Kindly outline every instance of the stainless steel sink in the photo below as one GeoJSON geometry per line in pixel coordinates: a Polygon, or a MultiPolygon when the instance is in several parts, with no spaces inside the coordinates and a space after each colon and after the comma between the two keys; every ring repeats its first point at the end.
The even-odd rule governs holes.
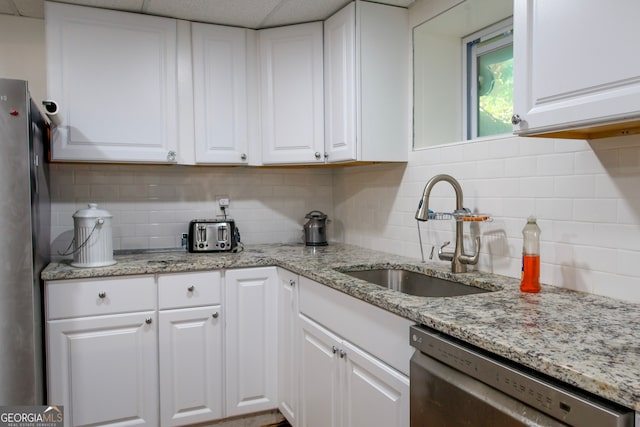
{"type": "Polygon", "coordinates": [[[343,271],[343,273],[365,281],[410,295],[416,296],[433,297],[449,297],[491,292],[490,290],[480,288],[411,271],[399,269],[370,269],[372,270],[354,271],[343,271]]]}

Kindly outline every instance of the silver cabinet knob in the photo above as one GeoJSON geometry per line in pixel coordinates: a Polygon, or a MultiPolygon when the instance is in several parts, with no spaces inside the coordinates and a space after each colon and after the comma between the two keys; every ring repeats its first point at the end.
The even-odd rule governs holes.
{"type": "Polygon", "coordinates": [[[513,116],[512,114],[511,123],[514,125],[518,125],[522,120],[520,116],[518,114],[514,114],[513,116]]]}
{"type": "Polygon", "coordinates": [[[290,280],[289,283],[291,287],[294,287],[295,285],[295,280],[290,280]]]}
{"type": "Polygon", "coordinates": [[[167,157],[167,161],[171,162],[175,162],[177,157],[177,155],[176,151],[172,150],[168,152],[167,157]]]}
{"type": "Polygon", "coordinates": [[[99,292],[98,296],[101,300],[102,299],[106,298],[106,292],[102,291],[100,292],[99,292]]]}
{"type": "Polygon", "coordinates": [[[192,286],[189,286],[187,290],[189,291],[187,292],[193,292],[195,289],[194,285],[190,285],[192,286]]]}
{"type": "Polygon", "coordinates": [[[347,354],[344,350],[340,350],[339,355],[340,358],[345,358],[347,354]]]}
{"type": "Polygon", "coordinates": [[[152,323],[152,319],[151,317],[147,317],[145,320],[146,325],[147,324],[151,324],[152,323]]]}
{"type": "Polygon", "coordinates": [[[246,153],[242,153],[241,156],[240,155],[242,161],[246,161],[247,159],[247,155],[246,153]]]}
{"type": "Polygon", "coordinates": [[[334,346],[332,346],[332,350],[333,354],[336,354],[338,352],[338,348],[334,346]]]}
{"type": "Polygon", "coordinates": [[[315,157],[316,159],[320,159],[322,156],[320,152],[315,152],[315,157]]]}
{"type": "Polygon", "coordinates": [[[219,317],[219,313],[218,312],[215,312],[212,314],[212,318],[217,319],[219,317]]]}

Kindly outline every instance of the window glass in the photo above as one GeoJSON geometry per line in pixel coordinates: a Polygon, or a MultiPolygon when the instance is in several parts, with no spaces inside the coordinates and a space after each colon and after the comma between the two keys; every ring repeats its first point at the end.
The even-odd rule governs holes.
{"type": "Polygon", "coordinates": [[[463,67],[466,77],[465,109],[466,113],[465,132],[467,140],[479,137],[511,133],[512,129],[511,119],[513,106],[513,36],[512,23],[510,19],[466,37],[463,41],[466,53],[463,67]]]}
{"type": "Polygon", "coordinates": [[[477,90],[478,94],[477,123],[477,136],[479,137],[513,132],[512,131],[511,119],[513,107],[513,45],[511,44],[505,47],[489,52],[477,58],[477,90]]]}

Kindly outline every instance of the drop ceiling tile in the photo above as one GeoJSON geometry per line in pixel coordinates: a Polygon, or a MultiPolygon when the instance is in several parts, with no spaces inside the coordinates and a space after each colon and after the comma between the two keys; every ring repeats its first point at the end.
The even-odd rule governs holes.
{"type": "Polygon", "coordinates": [[[145,0],[59,0],[59,2],[79,5],[110,9],[133,12],[141,12],[145,0]]]}
{"type": "Polygon", "coordinates": [[[273,11],[260,25],[262,27],[270,27],[279,26],[297,23],[323,20],[330,16],[350,2],[350,0],[325,0],[321,1],[315,0],[282,0],[280,4],[273,11]]]}
{"type": "MultiPolygon", "coordinates": [[[[251,28],[263,28],[325,19],[351,0],[51,0],[63,3],[133,12],[139,12],[200,22],[207,22],[251,28]]],[[[0,0],[0,14],[18,15],[36,18],[43,18],[44,0],[0,0]]],[[[415,0],[369,0],[381,3],[404,7],[411,5],[415,0]]]]}
{"type": "Polygon", "coordinates": [[[21,16],[44,19],[44,2],[41,0],[16,0],[14,2],[21,16]]]}
{"type": "Polygon", "coordinates": [[[413,4],[415,0],[386,0],[382,1],[374,0],[367,0],[370,1],[375,2],[396,6],[407,8],[412,4],[413,4]]]}
{"type": "Polygon", "coordinates": [[[173,0],[147,0],[145,9],[146,13],[155,14],[193,21],[216,23],[251,28],[257,28],[269,13],[279,4],[280,0],[183,0],[179,1],[173,0]]]}
{"type": "Polygon", "coordinates": [[[17,14],[17,8],[13,3],[11,0],[0,0],[0,14],[15,15],[17,14]]]}

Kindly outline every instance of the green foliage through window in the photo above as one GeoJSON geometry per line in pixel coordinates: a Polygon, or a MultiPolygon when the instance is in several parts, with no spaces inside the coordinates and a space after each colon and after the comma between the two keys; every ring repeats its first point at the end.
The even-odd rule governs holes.
{"type": "Polygon", "coordinates": [[[509,19],[465,38],[463,44],[465,51],[465,58],[466,92],[465,96],[466,112],[466,131],[467,139],[486,136],[503,134],[512,132],[511,118],[513,107],[513,38],[512,21],[509,19]]]}

